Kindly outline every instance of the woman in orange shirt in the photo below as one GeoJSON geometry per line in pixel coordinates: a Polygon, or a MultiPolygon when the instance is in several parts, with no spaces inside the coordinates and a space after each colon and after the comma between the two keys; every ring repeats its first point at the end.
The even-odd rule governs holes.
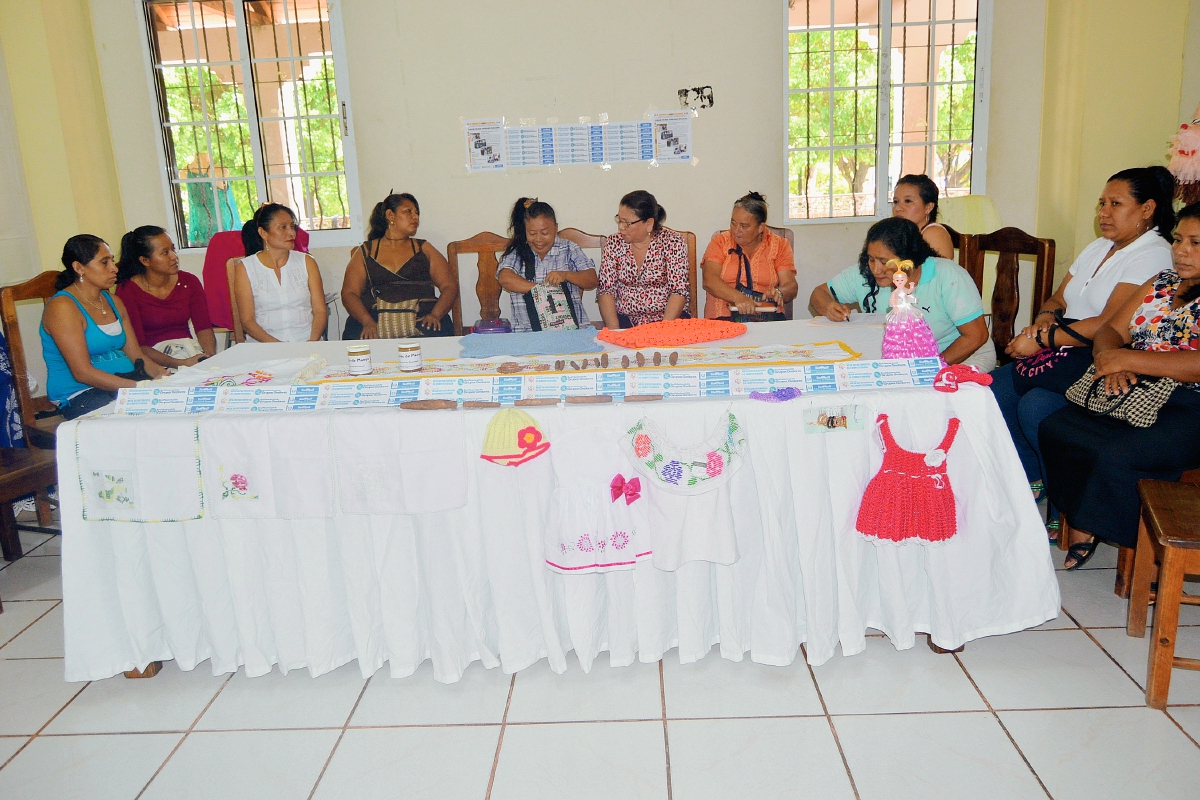
{"type": "Polygon", "coordinates": [[[796,297],[798,290],[793,252],[786,239],[771,232],[766,224],[768,207],[762,194],[751,192],[735,202],[732,213],[730,229],[714,235],[703,256],[703,281],[706,297],[704,317],[712,319],[729,319],[735,315],[739,322],[783,319],[783,305],[796,297]],[[757,309],[767,305],[775,306],[775,312],[761,313],[757,309]]]}

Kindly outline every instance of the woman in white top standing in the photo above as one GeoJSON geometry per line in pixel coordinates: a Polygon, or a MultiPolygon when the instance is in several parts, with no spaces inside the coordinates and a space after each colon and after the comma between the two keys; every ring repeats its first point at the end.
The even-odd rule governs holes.
{"type": "Polygon", "coordinates": [[[315,341],[323,335],[328,320],[322,282],[317,263],[311,256],[294,250],[297,222],[294,212],[282,204],[270,203],[262,206],[243,228],[242,236],[248,256],[236,262],[234,270],[234,292],[243,329],[246,335],[256,342],[315,341]]]}
{"type": "Polygon", "coordinates": [[[935,252],[938,257],[953,260],[954,245],[946,228],[937,222],[939,190],[936,184],[925,174],[907,174],[900,178],[894,190],[893,197],[892,216],[905,218],[915,223],[921,232],[923,238],[935,252]]]}
{"type": "MultiPolygon", "coordinates": [[[[1066,405],[1065,391],[1091,364],[1090,351],[1091,337],[1147,280],[1172,266],[1171,238],[1174,227],[1173,199],[1174,179],[1165,167],[1156,166],[1123,170],[1110,177],[1100,197],[1096,219],[1102,236],[1088,245],[1075,260],[1054,295],[1043,304],[1033,322],[1012,340],[1006,352],[1017,360],[993,372],[993,390],[1036,496],[1042,496],[1044,470],[1038,442],[1038,426],[1043,419],[1066,405]]],[[[1051,509],[1049,530],[1057,531],[1057,516],[1051,509]]]]}

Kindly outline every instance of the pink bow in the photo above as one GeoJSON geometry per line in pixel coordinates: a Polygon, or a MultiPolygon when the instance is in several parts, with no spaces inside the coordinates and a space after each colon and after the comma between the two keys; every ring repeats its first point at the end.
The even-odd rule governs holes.
{"type": "Polygon", "coordinates": [[[640,479],[636,477],[626,481],[622,475],[618,473],[614,478],[610,484],[612,502],[616,502],[623,494],[627,505],[631,504],[640,497],[640,479]]]}

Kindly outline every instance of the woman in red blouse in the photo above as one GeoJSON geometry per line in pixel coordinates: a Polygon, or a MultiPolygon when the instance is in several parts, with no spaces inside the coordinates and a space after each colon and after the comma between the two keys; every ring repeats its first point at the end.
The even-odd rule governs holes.
{"type": "Polygon", "coordinates": [[[193,274],[179,270],[179,258],[172,240],[162,227],[142,226],[122,236],[116,294],[123,302],[143,353],[150,360],[164,367],[190,366],[216,353],[216,342],[201,281],[193,274]]]}
{"type": "Polygon", "coordinates": [[[775,305],[781,315],[784,304],[796,297],[798,290],[793,252],[786,239],[773,233],[766,224],[768,209],[765,199],[758,192],[750,192],[735,202],[731,217],[730,229],[714,235],[703,257],[703,282],[706,293],[705,318],[729,319],[734,310],[742,322],[759,319],[757,309],[764,304],[775,305]]]}
{"type": "Polygon", "coordinates": [[[690,294],[686,243],[680,233],[663,227],[666,213],[649,192],[639,190],[626,194],[621,200],[616,218],[618,233],[608,236],[602,250],[597,303],[606,328],[617,329],[688,316],[685,311],[690,294]]]}

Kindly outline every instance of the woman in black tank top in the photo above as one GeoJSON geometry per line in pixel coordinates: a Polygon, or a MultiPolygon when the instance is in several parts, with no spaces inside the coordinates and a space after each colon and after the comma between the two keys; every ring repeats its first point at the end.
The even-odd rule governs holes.
{"type": "Polygon", "coordinates": [[[415,198],[406,194],[391,194],[374,208],[370,218],[370,231],[367,242],[355,249],[346,270],[341,293],[342,302],[349,315],[342,339],[378,339],[376,300],[393,303],[409,300],[419,300],[416,325],[418,336],[452,336],[456,332],[449,313],[458,294],[457,282],[443,256],[426,241],[413,238],[419,226],[419,207],[415,198]]]}

